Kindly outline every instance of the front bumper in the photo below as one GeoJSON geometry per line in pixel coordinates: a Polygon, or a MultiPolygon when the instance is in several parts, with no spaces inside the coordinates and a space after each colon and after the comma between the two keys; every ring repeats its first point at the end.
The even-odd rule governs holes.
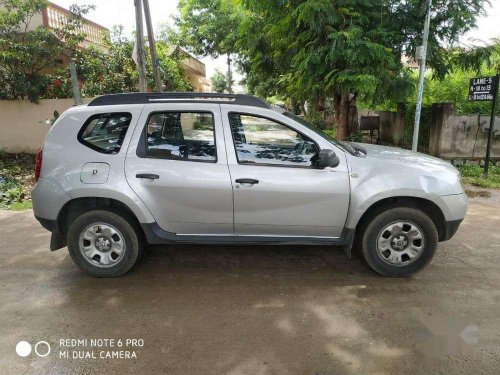
{"type": "Polygon", "coordinates": [[[446,221],[445,224],[444,229],[440,238],[439,241],[446,241],[450,239],[454,236],[458,229],[463,219],[458,219],[460,220],[446,221]]]}
{"type": "Polygon", "coordinates": [[[456,194],[444,196],[441,197],[444,204],[443,208],[443,212],[445,216],[445,221],[443,226],[440,232],[439,241],[446,241],[450,239],[454,236],[458,229],[465,216],[467,210],[468,204],[468,199],[467,194],[463,193],[461,194],[456,194]]]}
{"type": "Polygon", "coordinates": [[[468,196],[464,193],[459,194],[455,194],[451,195],[441,196],[441,201],[442,208],[446,221],[453,221],[462,220],[465,216],[467,210],[468,204],[468,196]]]}

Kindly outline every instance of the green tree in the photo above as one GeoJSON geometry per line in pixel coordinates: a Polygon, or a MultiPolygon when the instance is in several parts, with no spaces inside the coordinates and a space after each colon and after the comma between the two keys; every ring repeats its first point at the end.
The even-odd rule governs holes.
{"type": "Polygon", "coordinates": [[[176,19],[176,23],[179,29],[178,41],[181,46],[188,48],[190,52],[200,55],[216,57],[230,53],[236,52],[236,44],[239,39],[238,28],[242,20],[242,14],[243,10],[235,0],[180,0],[178,6],[181,15],[176,19]]]}
{"type": "MultiPolygon", "coordinates": [[[[470,66],[462,60],[456,68],[448,73],[442,80],[434,76],[432,71],[427,74],[426,88],[423,97],[423,104],[429,106],[434,103],[449,102],[453,103],[456,112],[461,113],[482,113],[489,114],[491,110],[491,102],[472,101],[468,101],[469,82],[472,77],[485,76],[493,76],[500,73],[500,43],[496,43],[486,47],[490,50],[481,58],[474,57],[471,61],[474,61],[470,66]],[[477,61],[480,63],[484,61],[481,65],[476,65],[477,61]]],[[[416,91],[411,97],[411,99],[416,98],[416,91]]],[[[476,50],[468,53],[477,54],[476,50]]],[[[462,55],[461,59],[465,58],[462,55]]]]}
{"type": "Polygon", "coordinates": [[[35,102],[46,92],[46,88],[51,82],[53,78],[43,73],[59,68],[61,59],[71,59],[76,52],[78,44],[83,40],[83,36],[79,31],[81,24],[81,16],[93,7],[86,6],[82,7],[71,6],[71,15],[65,23],[63,28],[56,30],[52,30],[42,26],[30,29],[29,24],[34,15],[41,12],[47,5],[46,0],[0,0],[0,99],[23,99],[27,98],[35,102]]]}
{"type": "MultiPolygon", "coordinates": [[[[231,54],[238,51],[237,43],[239,42],[241,36],[238,31],[238,29],[244,17],[244,11],[243,7],[239,6],[239,0],[180,0],[178,5],[181,16],[175,20],[179,30],[177,37],[179,45],[187,49],[191,52],[197,55],[209,56],[216,58],[222,55],[226,55],[229,67],[231,63],[231,54]]],[[[232,91],[233,78],[229,77],[227,84],[228,92],[232,91]]]]}
{"type": "MultiPolygon", "coordinates": [[[[138,77],[136,65],[132,58],[133,40],[123,35],[123,26],[115,26],[112,31],[110,39],[104,41],[105,49],[92,46],[90,48],[78,50],[73,57],[77,70],[82,96],[87,97],[112,93],[133,92],[137,91],[138,77]]],[[[156,42],[157,54],[161,71],[162,83],[166,91],[188,91],[192,89],[184,73],[180,62],[182,58],[179,54],[177,48],[160,40],[156,42]]],[[[44,97],[72,97],[71,84],[68,68],[51,75],[52,81],[44,97]],[[54,90],[55,85],[58,90],[54,90]]],[[[149,58],[146,62],[146,76],[150,87],[154,86],[151,62],[149,58]]]]}
{"type": "MultiPolygon", "coordinates": [[[[93,46],[79,51],[74,59],[79,79],[81,83],[81,92],[83,97],[90,97],[109,93],[132,92],[137,90],[137,73],[135,65],[131,57],[134,43],[123,35],[123,27],[117,25],[112,31],[110,40],[105,40],[104,43],[106,50],[93,46]]],[[[69,73],[66,68],[65,74],[69,79],[69,73]]]]}
{"type": "MultiPolygon", "coordinates": [[[[420,41],[425,13],[425,2],[421,0],[374,0],[295,0],[284,2],[264,2],[256,0],[235,1],[223,0],[187,0],[181,5],[189,9],[181,8],[181,24],[194,25],[196,21],[202,23],[204,32],[186,40],[201,51],[209,51],[221,45],[239,54],[238,64],[246,75],[246,84],[250,91],[262,96],[279,95],[288,97],[294,106],[306,100],[319,110],[324,109],[328,97],[334,100],[336,136],[341,139],[350,134],[356,126],[358,100],[377,103],[389,100],[405,99],[412,91],[411,73],[401,63],[402,56],[413,56],[416,48],[420,41]],[[230,27],[231,38],[219,35],[219,30],[228,31],[220,25],[221,8],[227,12],[225,18],[236,22],[230,27]]],[[[477,18],[482,13],[485,2],[478,0],[462,0],[452,1],[438,0],[433,3],[433,13],[429,43],[429,64],[441,79],[450,72],[452,65],[447,48],[455,42],[459,36],[474,26],[477,18]]]]}
{"type": "Polygon", "coordinates": [[[217,70],[214,73],[211,78],[211,83],[212,91],[219,93],[223,93],[227,88],[227,81],[226,77],[221,71],[217,70]]]}
{"type": "MultiPolygon", "coordinates": [[[[192,91],[192,88],[182,67],[181,62],[185,57],[185,52],[181,50],[175,45],[162,41],[156,41],[156,47],[161,73],[162,85],[166,91],[192,91]]],[[[147,77],[149,86],[153,88],[153,80],[152,67],[149,53],[146,54],[148,55],[147,62],[147,77]]]]}

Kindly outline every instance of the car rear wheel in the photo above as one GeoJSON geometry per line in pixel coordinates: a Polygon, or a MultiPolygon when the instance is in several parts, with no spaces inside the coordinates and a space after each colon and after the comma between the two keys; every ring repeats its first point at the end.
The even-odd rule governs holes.
{"type": "Polygon", "coordinates": [[[408,207],[397,207],[379,213],[369,222],[362,235],[362,249],[364,258],[370,267],[379,274],[390,277],[407,277],[423,269],[432,259],[437,248],[438,238],[437,230],[431,218],[423,212],[417,209],[408,207]]]}
{"type": "Polygon", "coordinates": [[[138,232],[130,222],[117,213],[104,210],[96,210],[81,214],[71,225],[68,232],[68,248],[73,261],[86,272],[95,277],[114,277],[123,275],[133,267],[139,258],[142,251],[142,246],[138,232]]]}

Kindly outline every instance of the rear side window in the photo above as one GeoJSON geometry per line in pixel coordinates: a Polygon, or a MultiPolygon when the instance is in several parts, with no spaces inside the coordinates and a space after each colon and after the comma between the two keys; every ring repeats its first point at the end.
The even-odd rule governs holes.
{"type": "Polygon", "coordinates": [[[129,113],[107,113],[103,114],[97,114],[90,117],[83,126],[78,135],[78,139],[82,144],[99,152],[109,154],[115,154],[119,152],[131,121],[132,115],[129,113]]]}
{"type": "Polygon", "coordinates": [[[213,114],[208,112],[161,112],[157,113],[153,113],[149,118],[146,131],[146,157],[166,159],[208,162],[216,162],[217,158],[216,151],[213,114]]]}

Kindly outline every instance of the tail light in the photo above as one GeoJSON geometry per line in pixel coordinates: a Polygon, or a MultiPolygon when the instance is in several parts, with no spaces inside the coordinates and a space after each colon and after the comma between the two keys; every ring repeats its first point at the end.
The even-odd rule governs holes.
{"type": "Polygon", "coordinates": [[[43,151],[41,147],[40,147],[37,152],[35,164],[35,182],[37,182],[39,180],[41,172],[42,164],[43,151]]]}

